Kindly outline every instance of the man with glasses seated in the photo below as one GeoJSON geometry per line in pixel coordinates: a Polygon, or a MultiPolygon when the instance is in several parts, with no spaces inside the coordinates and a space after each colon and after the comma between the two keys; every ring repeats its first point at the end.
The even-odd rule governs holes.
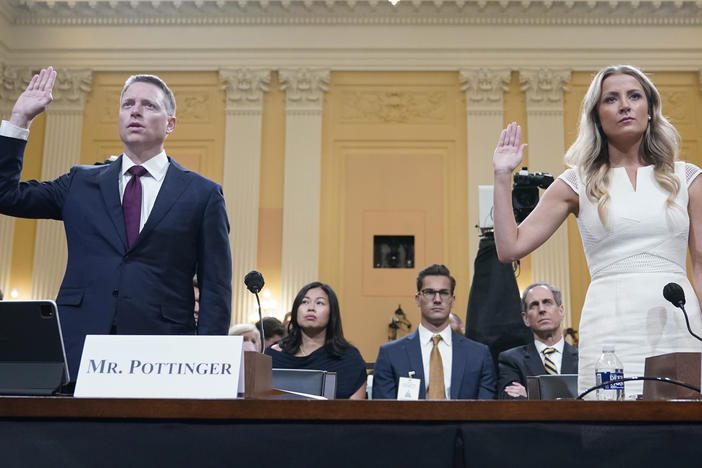
{"type": "Polygon", "coordinates": [[[421,312],[420,324],[415,332],[400,339],[381,345],[374,369],[373,388],[374,399],[474,399],[494,399],[496,387],[496,375],[492,359],[487,346],[468,339],[452,331],[449,325],[449,315],[455,302],[455,280],[446,266],[435,264],[422,269],[417,278],[417,290],[415,301],[421,312]],[[411,391],[418,383],[418,393],[411,391]]]}

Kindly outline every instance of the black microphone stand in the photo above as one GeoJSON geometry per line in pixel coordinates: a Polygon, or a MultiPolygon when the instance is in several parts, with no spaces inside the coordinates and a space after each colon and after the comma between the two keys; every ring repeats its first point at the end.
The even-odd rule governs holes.
{"type": "Polygon", "coordinates": [[[248,290],[254,294],[256,298],[258,306],[258,310],[260,329],[261,348],[260,352],[263,353],[265,349],[265,336],[262,318],[262,310],[259,296],[258,294],[265,284],[263,276],[260,272],[253,270],[244,276],[244,282],[248,290]]]}
{"type": "Polygon", "coordinates": [[[259,320],[260,330],[261,344],[261,348],[260,352],[264,354],[265,346],[265,337],[263,324],[262,319],[262,310],[258,292],[254,292],[257,301],[258,309],[259,320]]]}
{"type": "Polygon", "coordinates": [[[691,335],[700,341],[702,341],[702,338],[693,332],[691,329],[688,315],[683,304],[679,304],[678,306],[683,312],[683,313],[688,331],[691,335]]]}

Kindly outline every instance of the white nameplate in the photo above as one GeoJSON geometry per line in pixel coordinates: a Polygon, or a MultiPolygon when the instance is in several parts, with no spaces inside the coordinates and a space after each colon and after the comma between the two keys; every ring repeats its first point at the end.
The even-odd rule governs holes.
{"type": "Polygon", "coordinates": [[[232,399],[244,393],[243,340],[242,336],[124,335],[87,335],[78,373],[74,396],[90,398],[184,398],[207,399],[232,399]]]}

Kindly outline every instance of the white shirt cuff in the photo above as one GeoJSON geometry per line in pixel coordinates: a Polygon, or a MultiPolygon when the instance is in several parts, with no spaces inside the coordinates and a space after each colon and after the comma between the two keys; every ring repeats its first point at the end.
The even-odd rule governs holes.
{"type": "Polygon", "coordinates": [[[19,139],[27,140],[30,132],[29,129],[27,129],[16,126],[8,121],[3,120],[0,124],[0,135],[2,136],[14,138],[19,139]]]}

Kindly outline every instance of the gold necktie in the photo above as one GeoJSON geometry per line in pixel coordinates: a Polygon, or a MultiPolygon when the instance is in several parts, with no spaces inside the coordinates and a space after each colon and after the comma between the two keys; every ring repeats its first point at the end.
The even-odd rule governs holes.
{"type": "Polygon", "coordinates": [[[438,343],[443,338],[439,335],[432,336],[433,346],[430,356],[430,366],[429,386],[427,392],[427,399],[438,400],[442,400],[446,399],[444,381],[443,362],[438,347],[438,343]]]}
{"type": "Polygon", "coordinates": [[[551,375],[554,375],[558,374],[555,364],[551,359],[550,356],[557,351],[555,348],[550,347],[543,349],[544,359],[544,366],[547,373],[551,375]]]}

